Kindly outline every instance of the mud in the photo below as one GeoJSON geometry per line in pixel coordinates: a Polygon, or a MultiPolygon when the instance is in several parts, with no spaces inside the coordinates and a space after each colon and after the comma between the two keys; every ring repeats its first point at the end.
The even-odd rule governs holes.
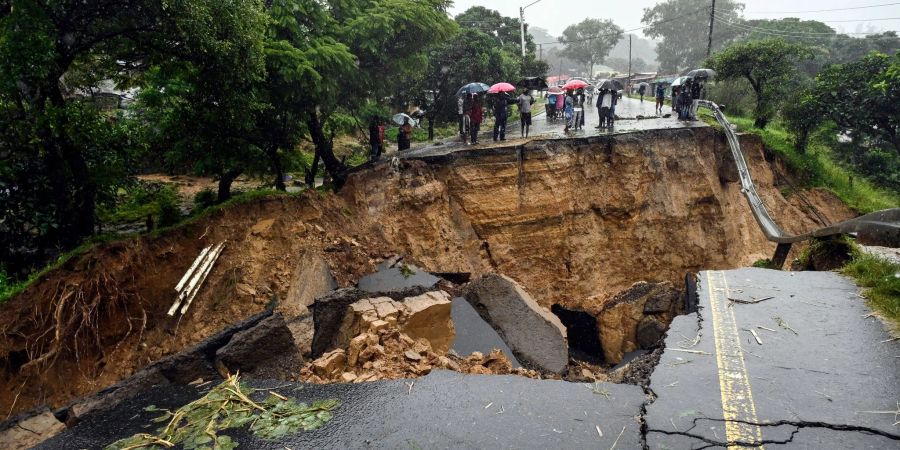
{"type": "MultiPolygon", "coordinates": [[[[515,279],[545,308],[557,304],[569,309],[598,311],[612,295],[641,280],[681,284],[686,271],[743,266],[772,255],[774,248],[758,230],[736,183],[719,180],[727,145],[711,128],[688,130],[672,130],[566,140],[534,140],[522,145],[381,164],[354,173],[338,195],[313,192],[256,200],[217,211],[174,230],[98,246],[45,275],[23,293],[0,307],[0,414],[14,414],[46,403],[55,408],[131,375],[149,363],[203,340],[228,325],[260,311],[274,297],[285,298],[304,251],[323,256],[340,287],[350,287],[397,253],[428,272],[479,274],[498,271],[515,279]],[[173,300],[173,287],[202,247],[227,239],[228,246],[186,316],[177,319],[164,315],[173,300]]],[[[746,135],[741,141],[760,193],[781,225],[792,233],[817,226],[817,215],[783,197],[775,175],[778,163],[766,160],[760,139],[746,135]]],[[[843,213],[833,200],[815,193],[814,207],[843,213]]]]}

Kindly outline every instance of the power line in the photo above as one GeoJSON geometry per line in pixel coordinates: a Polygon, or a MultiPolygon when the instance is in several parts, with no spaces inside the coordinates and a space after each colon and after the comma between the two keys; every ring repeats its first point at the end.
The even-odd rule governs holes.
{"type": "Polygon", "coordinates": [[[769,11],[747,12],[749,14],[788,14],[811,13],[838,11],[865,9],[886,6],[900,5],[900,2],[896,2],[892,3],[888,3],[872,5],[851,7],[842,8],[824,9],[817,10],[795,11],[769,11]]]}
{"type": "Polygon", "coordinates": [[[590,37],[581,39],[564,41],[558,41],[538,43],[538,45],[563,44],[583,42],[603,37],[611,36],[615,36],[645,29],[650,27],[669,22],[685,17],[700,11],[708,9],[705,5],[704,7],[693,10],[681,15],[668,19],[659,21],[643,26],[613,33],[603,33],[590,37]]]}

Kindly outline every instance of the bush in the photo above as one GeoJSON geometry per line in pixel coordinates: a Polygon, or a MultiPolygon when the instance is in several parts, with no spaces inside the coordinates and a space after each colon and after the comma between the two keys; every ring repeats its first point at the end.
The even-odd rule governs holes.
{"type": "Polygon", "coordinates": [[[726,110],[729,114],[745,116],[752,112],[755,104],[755,97],[750,83],[743,79],[732,80],[721,81],[706,84],[706,98],[718,104],[724,105],[726,110]]]}
{"type": "Polygon", "coordinates": [[[216,204],[217,202],[217,193],[210,189],[206,188],[196,193],[193,199],[194,212],[198,212],[216,204]]]}
{"type": "Polygon", "coordinates": [[[171,190],[166,190],[157,198],[158,212],[158,227],[166,227],[176,224],[182,219],[182,215],[177,194],[171,190]]]}
{"type": "Polygon", "coordinates": [[[857,284],[867,289],[863,293],[871,307],[878,310],[881,314],[892,321],[896,326],[900,326],[900,265],[856,249],[853,260],[841,269],[843,273],[856,279],[857,284]]]}

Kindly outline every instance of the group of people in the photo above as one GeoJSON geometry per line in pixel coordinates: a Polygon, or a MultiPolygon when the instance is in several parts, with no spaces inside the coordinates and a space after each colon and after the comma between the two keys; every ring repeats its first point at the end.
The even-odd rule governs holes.
{"type": "Polygon", "coordinates": [[[702,80],[696,79],[690,79],[679,86],[673,86],[672,91],[672,110],[676,113],[679,120],[697,120],[697,114],[699,102],[703,95],[703,90],[704,86],[702,80]]]}
{"type": "MultiPolygon", "coordinates": [[[[495,120],[492,135],[493,141],[505,141],[510,105],[517,105],[520,116],[521,135],[527,137],[530,130],[532,113],[531,108],[535,100],[528,89],[524,89],[519,97],[513,98],[509,93],[503,92],[487,96],[493,116],[495,120]]],[[[474,93],[458,98],[459,130],[462,141],[468,145],[478,144],[478,135],[484,116],[483,94],[474,93]]]]}

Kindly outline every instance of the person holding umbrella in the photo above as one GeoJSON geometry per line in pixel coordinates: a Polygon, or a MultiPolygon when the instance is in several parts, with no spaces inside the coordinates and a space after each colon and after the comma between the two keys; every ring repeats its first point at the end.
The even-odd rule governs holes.
{"type": "Polygon", "coordinates": [[[640,97],[640,102],[643,103],[643,98],[647,87],[646,83],[640,83],[638,88],[638,92],[640,97]]]}
{"type": "Polygon", "coordinates": [[[406,150],[410,148],[410,138],[412,131],[412,127],[410,123],[410,118],[407,116],[403,118],[403,124],[399,126],[398,135],[398,151],[406,150]]]}
{"type": "Polygon", "coordinates": [[[696,121],[699,103],[699,99],[701,98],[702,94],[703,86],[702,82],[698,79],[694,79],[690,86],[690,92],[692,100],[690,110],[690,119],[696,121]]]}
{"type": "Polygon", "coordinates": [[[530,94],[529,89],[525,88],[522,93],[517,99],[520,116],[520,121],[521,137],[528,137],[528,135],[531,123],[531,106],[535,103],[535,99],[530,94]]]}
{"type": "Polygon", "coordinates": [[[384,127],[381,123],[380,119],[374,115],[371,118],[369,129],[369,139],[371,148],[370,161],[376,161],[379,159],[383,149],[384,143],[384,127]]]}
{"type": "Polygon", "coordinates": [[[478,134],[483,117],[483,113],[481,100],[478,94],[472,94],[471,109],[469,110],[470,122],[470,138],[469,143],[473,145],[478,143],[477,140],[478,134]]]}
{"type": "Polygon", "coordinates": [[[657,83],[655,89],[655,96],[656,102],[655,107],[655,111],[657,115],[662,115],[662,110],[664,105],[665,93],[665,86],[661,83],[657,83]]]}

